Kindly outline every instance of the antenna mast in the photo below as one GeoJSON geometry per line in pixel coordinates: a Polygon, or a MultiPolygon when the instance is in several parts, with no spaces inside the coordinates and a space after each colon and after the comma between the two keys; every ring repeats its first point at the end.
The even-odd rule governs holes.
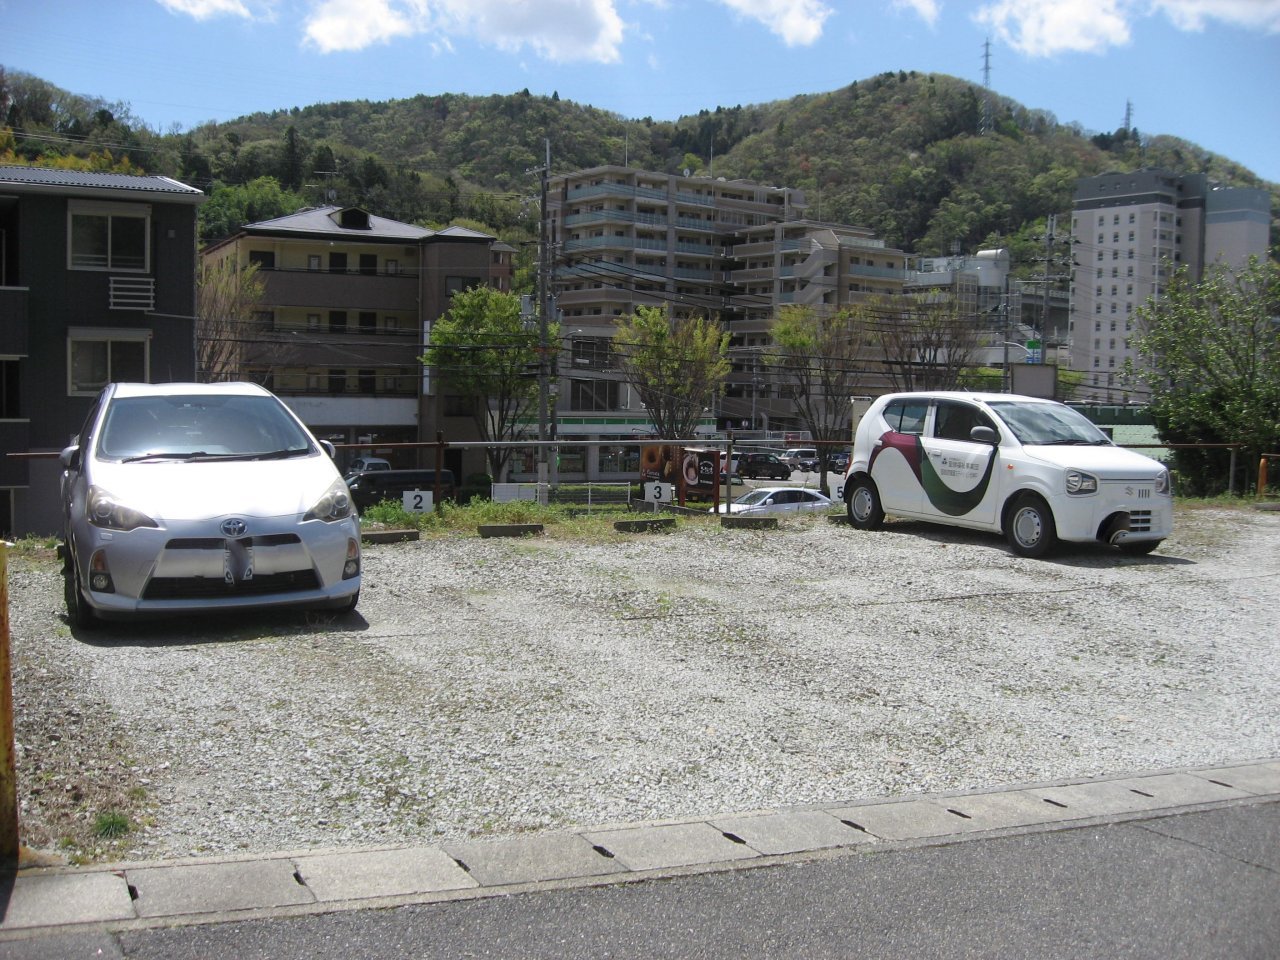
{"type": "Polygon", "coordinates": [[[983,45],[983,79],[984,93],[982,115],[980,122],[980,135],[986,135],[992,131],[992,110],[990,86],[991,60],[991,44],[988,36],[983,45]]]}

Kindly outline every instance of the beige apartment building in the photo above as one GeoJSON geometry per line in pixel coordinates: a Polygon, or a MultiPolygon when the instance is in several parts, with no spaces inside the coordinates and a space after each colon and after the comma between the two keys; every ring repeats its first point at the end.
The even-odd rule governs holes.
{"type": "Polygon", "coordinates": [[[1139,361],[1133,342],[1137,331],[1137,312],[1148,300],[1159,300],[1174,272],[1185,265],[1197,281],[1210,265],[1220,262],[1238,270],[1253,256],[1267,256],[1270,230],[1270,199],[1265,189],[1221,188],[1200,174],[1179,175],[1155,169],[1126,173],[1110,173],[1077,181],[1072,224],[1074,263],[1072,268],[1070,320],[1071,367],[1086,374],[1076,399],[1101,403],[1124,403],[1144,400],[1146,395],[1122,376],[1126,360],[1139,361]]]}
{"type": "MultiPolygon", "coordinates": [[[[632,439],[653,429],[637,398],[617,372],[608,346],[617,320],[643,305],[668,307],[679,317],[701,312],[719,318],[729,333],[735,371],[717,409],[709,410],[699,432],[710,435],[727,429],[784,430],[796,427],[793,408],[759,357],[778,307],[792,303],[833,310],[871,296],[902,293],[907,256],[860,227],[809,220],[803,191],[738,180],[665,174],[617,166],[600,166],[550,179],[547,214],[553,266],[550,280],[556,314],[567,349],[567,364],[561,363],[556,428],[560,438],[632,439]]],[[[612,473],[626,454],[605,450],[597,464],[575,463],[582,474],[612,473]]]]}
{"type": "MultiPolygon", "coordinates": [[[[280,396],[316,434],[337,443],[364,444],[364,452],[389,458],[398,466],[418,466],[419,452],[389,445],[434,440],[437,429],[454,439],[475,439],[469,404],[440,393],[436,379],[420,363],[431,324],[447,310],[452,293],[481,284],[510,292],[513,248],[484,234],[456,226],[436,231],[376,216],[357,208],[325,206],[245,226],[234,235],[201,251],[202,262],[215,263],[229,258],[242,265],[257,264],[266,289],[250,329],[240,337],[239,376],[264,384],[280,396]]],[[[461,451],[450,451],[447,465],[462,477],[465,468],[480,469],[479,453],[464,465],[461,451]]]]}

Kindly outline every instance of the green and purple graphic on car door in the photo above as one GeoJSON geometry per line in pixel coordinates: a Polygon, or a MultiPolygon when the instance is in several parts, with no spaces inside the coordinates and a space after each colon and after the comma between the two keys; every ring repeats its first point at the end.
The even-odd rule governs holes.
{"type": "MultiPolygon", "coordinates": [[[[900,433],[890,430],[883,434],[876,449],[872,452],[868,466],[869,472],[880,454],[889,448],[898,451],[910,468],[932,506],[948,516],[962,516],[973,511],[985,497],[990,483],[996,459],[994,454],[988,456],[980,480],[968,490],[958,491],[949,487],[925,453],[923,439],[920,435],[900,433]]],[[[955,457],[946,457],[940,462],[944,469],[951,469],[953,459],[956,467],[962,467],[964,473],[975,472],[982,464],[955,457]]]]}

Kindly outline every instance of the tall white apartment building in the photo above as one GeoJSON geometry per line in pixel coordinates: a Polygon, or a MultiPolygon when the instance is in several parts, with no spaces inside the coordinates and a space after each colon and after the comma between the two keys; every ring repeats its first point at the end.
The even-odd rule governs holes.
{"type": "Polygon", "coordinates": [[[1127,173],[1109,173],[1077,181],[1072,218],[1073,256],[1069,333],[1071,368],[1085,374],[1077,399],[1103,403],[1121,403],[1145,397],[1122,377],[1125,360],[1139,361],[1135,349],[1138,309],[1151,299],[1160,299],[1175,271],[1185,265],[1195,280],[1201,278],[1208,266],[1220,262],[1239,270],[1251,256],[1267,256],[1270,230],[1270,198],[1265,190],[1217,187],[1203,174],[1180,175],[1154,169],[1127,173]]]}
{"type": "MultiPolygon", "coordinates": [[[[617,320],[643,305],[669,307],[675,315],[710,314],[728,331],[734,370],[715,410],[709,410],[700,432],[734,429],[791,429],[796,426],[794,404],[760,361],[778,307],[792,303],[830,311],[872,297],[901,294],[906,274],[906,255],[861,227],[808,220],[803,191],[740,180],[667,174],[619,166],[600,166],[550,178],[546,218],[554,265],[549,281],[567,355],[560,365],[557,435],[604,440],[644,433],[649,423],[638,397],[622,379],[609,346],[617,320]]],[[[592,465],[584,464],[581,471],[595,477],[592,465]]]]}

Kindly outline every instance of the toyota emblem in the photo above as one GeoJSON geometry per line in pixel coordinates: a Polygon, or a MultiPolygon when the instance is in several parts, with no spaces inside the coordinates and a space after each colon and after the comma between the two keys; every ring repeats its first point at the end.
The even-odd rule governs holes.
{"type": "Polygon", "coordinates": [[[247,525],[244,520],[237,518],[232,518],[222,522],[221,526],[221,530],[224,535],[236,538],[241,537],[247,532],[247,525]]]}

